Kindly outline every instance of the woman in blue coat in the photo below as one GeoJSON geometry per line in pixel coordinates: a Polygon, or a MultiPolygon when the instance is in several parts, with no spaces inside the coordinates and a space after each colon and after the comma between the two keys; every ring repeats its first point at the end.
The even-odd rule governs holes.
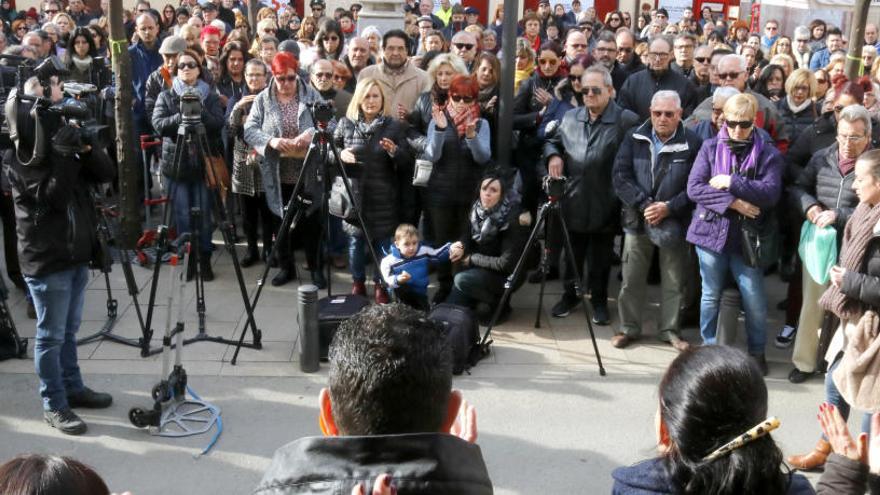
{"type": "Polygon", "coordinates": [[[747,94],[739,94],[728,99],[723,108],[725,123],[719,130],[718,135],[704,143],[688,178],[687,193],[696,206],[686,239],[697,247],[702,283],[702,295],[700,313],[700,329],[704,344],[715,344],[721,293],[730,277],[734,280],[742,296],[748,339],[748,351],[766,375],[767,366],[764,354],[766,335],[767,306],[763,277],[763,266],[744,256],[743,226],[760,228],[772,220],[772,210],[781,195],[784,162],[778,150],[758,132],[754,132],[754,121],[758,107],[757,99],[747,94]]]}

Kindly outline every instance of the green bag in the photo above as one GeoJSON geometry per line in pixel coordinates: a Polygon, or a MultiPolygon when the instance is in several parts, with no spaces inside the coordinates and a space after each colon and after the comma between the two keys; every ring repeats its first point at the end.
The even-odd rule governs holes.
{"type": "Polygon", "coordinates": [[[802,226],[798,251],[804,267],[815,282],[819,284],[825,284],[829,279],[830,268],[837,262],[837,230],[830,226],[820,228],[806,220],[802,226]]]}

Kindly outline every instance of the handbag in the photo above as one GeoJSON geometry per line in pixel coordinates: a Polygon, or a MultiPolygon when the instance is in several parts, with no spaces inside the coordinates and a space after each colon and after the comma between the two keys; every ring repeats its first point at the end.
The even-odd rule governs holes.
{"type": "MultiPolygon", "coordinates": [[[[778,220],[776,215],[772,210],[754,219],[741,215],[741,252],[747,266],[754,268],[766,269],[778,260],[779,250],[778,220]]],[[[751,180],[755,180],[757,173],[757,163],[751,170],[751,180]]]]}
{"type": "Polygon", "coordinates": [[[205,179],[207,188],[213,190],[219,188],[224,201],[231,182],[228,168],[222,156],[205,156],[205,179]]]}
{"type": "Polygon", "coordinates": [[[416,159],[415,163],[414,172],[412,183],[413,186],[422,187],[427,187],[430,179],[433,168],[433,162],[425,159],[416,159]]]}
{"type": "MultiPolygon", "coordinates": [[[[343,177],[336,176],[331,186],[330,195],[328,203],[328,210],[330,214],[344,220],[353,220],[356,216],[355,211],[356,205],[348,193],[343,177]]],[[[357,179],[349,178],[348,183],[353,195],[357,198],[359,195],[357,179]]]]}

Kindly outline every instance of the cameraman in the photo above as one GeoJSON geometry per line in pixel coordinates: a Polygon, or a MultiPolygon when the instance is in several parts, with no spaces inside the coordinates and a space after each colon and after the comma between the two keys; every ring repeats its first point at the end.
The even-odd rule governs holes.
{"type": "MultiPolygon", "coordinates": [[[[84,433],[88,427],[70,408],[106,408],[112,404],[112,396],[96,392],[84,386],[77,362],[76,334],[80,325],[88,274],[88,262],[95,261],[99,252],[96,212],[90,193],[93,185],[113,181],[115,170],[108,156],[101,150],[82,143],[78,127],[64,123],[59,113],[44,109],[37,112],[45,141],[40,138],[30,111],[33,104],[13,98],[7,106],[7,118],[15,124],[16,150],[8,173],[15,209],[20,264],[35,305],[37,316],[34,356],[46,422],[66,434],[77,435],[84,433]]],[[[62,100],[61,82],[53,75],[45,89],[36,78],[29,79],[24,86],[25,96],[43,96],[48,89],[51,104],[62,100]]]]}

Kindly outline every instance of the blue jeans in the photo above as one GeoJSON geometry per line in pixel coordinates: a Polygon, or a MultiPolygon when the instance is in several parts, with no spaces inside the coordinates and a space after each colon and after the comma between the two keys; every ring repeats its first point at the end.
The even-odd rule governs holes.
{"type": "Polygon", "coordinates": [[[755,355],[764,354],[766,339],[767,306],[762,269],[747,266],[740,254],[718,253],[696,246],[702,281],[702,294],[700,310],[700,330],[704,344],[715,345],[721,294],[728,280],[728,274],[732,276],[740,292],[745,312],[745,325],[747,333],[748,353],[755,355]]]}
{"type": "Polygon", "coordinates": [[[39,277],[24,276],[32,296],[37,316],[34,358],[36,371],[40,381],[40,394],[42,398],[44,410],[60,410],[68,408],[67,395],[79,392],[84,387],[77,360],[76,334],[80,326],[86,287],[88,280],[88,269],[86,265],[81,266],[39,277]]]}
{"type": "MultiPolygon", "coordinates": [[[[364,236],[349,236],[349,247],[348,251],[349,257],[349,267],[353,281],[358,281],[362,282],[366,280],[366,264],[370,259],[370,255],[364,236]]],[[[379,263],[384,256],[384,252],[388,249],[390,243],[388,239],[373,239],[373,243],[379,263]]],[[[374,280],[379,280],[379,267],[374,267],[374,280]]]]}
{"type": "Polygon", "coordinates": [[[172,208],[176,227],[178,235],[192,232],[191,219],[191,208],[196,207],[201,208],[202,222],[199,243],[201,253],[212,253],[212,236],[213,224],[212,213],[213,201],[212,194],[207,188],[204,181],[185,182],[175,181],[166,176],[168,184],[168,192],[172,197],[172,208]]]}
{"type": "MultiPolygon", "coordinates": [[[[833,373],[840,363],[843,358],[838,358],[828,369],[825,378],[825,384],[826,402],[835,406],[846,421],[849,418],[851,407],[841,395],[833,380],[833,373]]],[[[870,433],[871,413],[864,413],[862,423],[862,432],[870,433]]],[[[842,327],[837,331],[843,331],[842,327]]]]}

